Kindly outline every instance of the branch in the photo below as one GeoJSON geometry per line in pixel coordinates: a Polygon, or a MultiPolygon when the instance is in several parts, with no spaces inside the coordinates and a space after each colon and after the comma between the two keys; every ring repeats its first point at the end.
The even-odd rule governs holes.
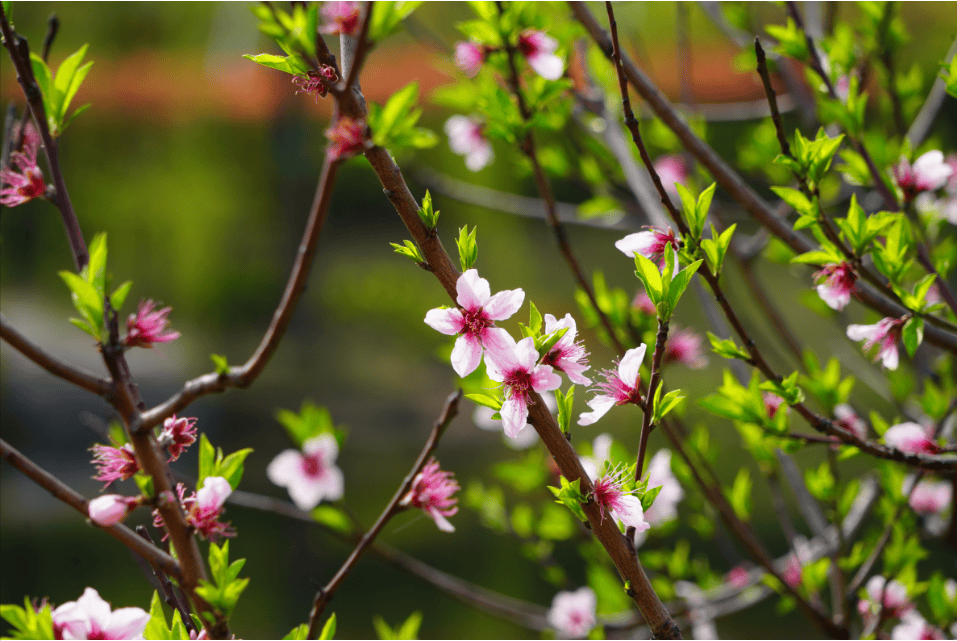
{"type": "Polygon", "coordinates": [[[97,376],[79,367],[69,364],[48,352],[21,333],[0,312],[0,337],[15,349],[32,361],[52,374],[99,396],[106,396],[112,393],[113,385],[111,381],[97,376]]]}
{"type": "Polygon", "coordinates": [[[360,557],[371,544],[393,516],[406,508],[400,505],[401,500],[411,490],[417,475],[421,472],[448,426],[458,412],[458,404],[463,395],[460,389],[448,396],[440,416],[436,421],[423,449],[411,470],[407,475],[398,489],[371,529],[366,533],[331,581],[317,592],[309,619],[309,629],[307,638],[315,638],[318,633],[322,615],[326,606],[342,583],[349,575],[360,557]]]}
{"type": "MultiPolygon", "coordinates": [[[[88,519],[89,517],[88,500],[14,448],[0,438],[0,450],[4,459],[40,486],[48,491],[55,498],[67,504],[88,519]]],[[[104,527],[90,520],[91,524],[118,540],[132,552],[179,581],[181,577],[180,565],[172,556],[139,537],[133,530],[122,524],[104,527]]]]}
{"type": "MultiPolygon", "coordinates": [[[[655,394],[660,382],[662,360],[664,355],[669,327],[669,321],[659,319],[655,347],[652,359],[651,373],[643,411],[643,419],[641,427],[635,479],[636,484],[641,479],[646,451],[648,438],[653,427],[652,423],[655,407],[655,394]]],[[[608,3],[610,12],[610,3],[608,3]]]]}
{"type": "MultiPolygon", "coordinates": [[[[926,100],[908,130],[906,136],[911,142],[912,148],[917,148],[927,135],[947,95],[946,88],[946,82],[938,75],[926,100]]],[[[948,65],[957,53],[957,40],[956,38],[945,56],[943,64],[948,65]]]]}

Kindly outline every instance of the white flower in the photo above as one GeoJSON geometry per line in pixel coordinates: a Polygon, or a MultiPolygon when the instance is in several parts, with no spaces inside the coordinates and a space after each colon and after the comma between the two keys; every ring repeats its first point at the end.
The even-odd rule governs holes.
{"type": "Polygon", "coordinates": [[[303,451],[288,449],[279,454],[267,467],[267,476],[272,483],[287,488],[292,499],[299,509],[306,511],[316,507],[324,499],[335,501],[343,497],[344,481],[342,471],[334,465],[338,454],[338,445],[334,437],[327,433],[306,440],[303,444],[303,451]]]}
{"type": "Polygon", "coordinates": [[[111,612],[110,604],[101,598],[96,590],[88,587],[77,601],[64,603],[55,609],[52,614],[55,637],[65,639],[142,639],[150,615],[140,608],[133,607],[121,608],[111,612]]]}
{"type": "Polygon", "coordinates": [[[550,609],[547,615],[547,622],[560,635],[567,638],[584,638],[596,626],[596,595],[589,587],[583,587],[573,592],[567,591],[561,591],[554,598],[550,609]]]}

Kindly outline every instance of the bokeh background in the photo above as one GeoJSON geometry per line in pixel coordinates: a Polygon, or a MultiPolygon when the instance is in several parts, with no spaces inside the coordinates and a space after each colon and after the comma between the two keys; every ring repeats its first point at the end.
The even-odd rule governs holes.
{"type": "MultiPolygon", "coordinates": [[[[142,297],[173,305],[172,326],[184,336],[171,344],[130,352],[130,364],[147,404],[163,401],[187,379],[212,370],[211,352],[240,364],[252,353],[270,319],[292,264],[321,164],[330,104],[294,93],[288,77],[241,59],[243,53],[274,52],[245,3],[14,3],[15,26],[38,49],[51,13],[62,23],[50,60],[55,64],[86,42],[95,64],[74,104],[94,103],[61,140],[65,177],[87,241],[97,232],[108,232],[110,269],[116,279],[135,281],[125,313],[142,297]]],[[[449,342],[422,322],[427,309],[449,302],[433,277],[394,253],[388,244],[408,237],[364,159],[356,158],[343,168],[308,286],[280,350],[251,389],[202,398],[188,409],[204,433],[227,452],[253,446],[241,489],[286,499],[286,492],[265,480],[268,461],[289,445],[274,415],[278,408],[297,410],[305,399],[325,406],[351,433],[338,462],[346,474],[346,498],[361,520],[370,525],[409,469],[448,393],[457,384],[450,366],[437,355],[449,342]]],[[[56,603],[74,600],[90,584],[115,606],[148,606],[151,589],[126,551],[4,463],[0,504],[0,602],[20,602],[24,595],[47,596],[56,603]]],[[[305,619],[318,584],[328,581],[350,550],[311,526],[232,506],[227,514],[239,533],[231,554],[248,559],[243,573],[252,579],[233,618],[233,630],[243,638],[277,638],[305,619]]],[[[95,372],[106,372],[90,340],[66,322],[73,309],[57,270],[73,269],[59,215],[48,203],[34,202],[0,214],[0,306],[11,323],[55,353],[95,372]]],[[[109,406],[49,375],[3,344],[0,363],[3,438],[88,497],[99,492],[87,452],[110,417],[109,406]]],[[[543,312],[576,314],[573,282],[544,223],[477,207],[433,191],[447,249],[462,224],[478,225],[479,268],[495,291],[521,287],[543,312]]],[[[417,609],[425,611],[421,637],[525,637],[530,632],[470,608],[371,556],[361,561],[328,610],[338,613],[340,638],[373,636],[373,614],[395,625],[417,609]]],[[[423,515],[404,514],[386,528],[382,541],[480,585],[547,606],[555,592],[510,536],[491,533],[470,508],[455,515],[456,535],[444,535],[423,515]]],[[[469,17],[465,4],[429,3],[418,10],[407,29],[373,51],[361,80],[368,99],[378,102],[416,78],[425,96],[454,77],[449,57],[455,22],[469,17]]],[[[833,353],[859,378],[855,404],[890,413],[888,383],[844,337],[837,322],[791,303],[812,284],[805,269],[771,265],[761,275],[775,299],[785,305],[800,338],[824,357],[833,353]]],[[[756,74],[734,68],[735,50],[695,5],[688,10],[695,96],[702,102],[725,103],[762,97],[756,74]]],[[[673,99],[679,96],[674,5],[662,3],[622,5],[618,20],[643,65],[673,99]]],[[[398,157],[417,197],[424,193],[422,170],[431,169],[511,193],[533,196],[535,187],[510,150],[496,146],[497,162],[477,175],[470,175],[442,139],[438,147],[398,157]]],[[[474,479],[489,482],[492,463],[521,456],[472,423],[472,404],[466,401],[436,454],[464,486],[474,479]]],[[[902,65],[921,64],[928,86],[957,29],[955,3],[905,3],[899,8],[915,40],[904,50],[902,65]]],[[[612,245],[623,232],[572,225],[570,238],[587,270],[601,269],[611,284],[635,292],[632,270],[612,245]]],[[[815,632],[794,614],[782,620],[766,607],[718,622],[721,635],[804,637],[815,632]]],[[[718,471],[729,482],[746,459],[733,428],[691,406],[688,422],[710,424],[713,440],[723,442],[718,471]]],[[[668,382],[701,397],[719,381],[721,365],[714,357],[706,370],[673,369],[668,382]]],[[[589,439],[604,429],[634,448],[638,412],[612,412],[597,428],[577,429],[575,439],[589,439]]],[[[731,156],[753,124],[729,122],[709,126],[711,144],[731,156]]],[[[776,555],[787,550],[758,482],[755,519],[776,555]]],[[[8,59],[0,61],[1,102],[22,101],[8,59]]],[[[955,101],[949,98],[934,133],[954,148],[955,101]]],[[[708,329],[698,302],[688,295],[678,315],[679,324],[708,329]]],[[[586,330],[583,335],[596,369],[610,366],[613,353],[586,330]]],[[[557,550],[575,586],[585,581],[571,547],[557,550]]],[[[426,105],[422,123],[440,133],[448,111],[426,105]]],[[[578,203],[590,196],[573,184],[557,183],[559,199],[578,203]]],[[[702,544],[719,573],[735,561],[702,544]]],[[[175,465],[185,475],[195,474],[195,450],[175,465]]],[[[664,548],[694,533],[680,529],[656,544],[664,548]]],[[[780,8],[761,5],[762,19],[781,22],[780,8]]],[[[768,339],[768,326],[745,310],[759,337],[768,339]]],[[[818,452],[799,454],[800,463],[815,462],[818,452]]],[[[855,461],[850,474],[867,469],[868,461],[855,461]]],[[[571,20],[560,3],[555,15],[571,20]]],[[[654,435],[651,452],[665,444],[654,435]]],[[[732,294],[741,287],[729,276],[732,294]]]]}

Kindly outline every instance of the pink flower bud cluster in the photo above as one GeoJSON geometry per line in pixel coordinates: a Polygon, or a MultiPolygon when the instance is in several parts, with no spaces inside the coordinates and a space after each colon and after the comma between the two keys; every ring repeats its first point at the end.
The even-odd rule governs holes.
{"type": "Polygon", "coordinates": [[[364,152],[367,145],[366,133],[367,127],[364,121],[357,121],[347,117],[340,117],[334,126],[329,128],[325,133],[330,142],[327,151],[327,156],[333,160],[345,159],[364,152]]]}
{"type": "Polygon", "coordinates": [[[595,593],[588,587],[582,587],[575,591],[562,591],[556,594],[546,617],[547,622],[561,637],[574,639],[586,637],[597,626],[596,613],[597,602],[595,593]]]}
{"type": "Polygon", "coordinates": [[[945,161],[943,153],[938,150],[933,150],[923,154],[911,165],[907,159],[902,157],[899,163],[893,169],[894,179],[904,194],[904,201],[908,203],[914,200],[919,193],[927,191],[935,191],[943,187],[954,172],[953,168],[945,161]]]}
{"type": "Polygon", "coordinates": [[[168,323],[167,317],[171,310],[170,306],[154,312],[155,303],[151,300],[140,301],[136,314],[129,315],[127,323],[127,334],[124,340],[127,347],[135,347],[152,348],[154,343],[165,343],[179,338],[181,334],[175,331],[165,331],[168,323]]]}
{"type": "Polygon", "coordinates": [[[853,324],[848,326],[847,335],[851,340],[864,341],[863,350],[868,351],[877,346],[875,360],[880,359],[885,369],[896,370],[899,363],[899,357],[897,343],[899,341],[905,320],[888,317],[873,325],[861,325],[853,324]]]}
{"type": "Polygon", "coordinates": [[[400,500],[400,505],[414,507],[422,510],[434,520],[438,528],[444,532],[454,532],[455,528],[445,517],[452,516],[458,512],[457,501],[453,496],[460,488],[452,472],[442,471],[439,467],[439,463],[432,457],[424,468],[414,479],[412,489],[400,500]]]}
{"type": "MultiPolygon", "coordinates": [[[[41,140],[40,136],[32,122],[28,121],[23,132],[23,143],[20,151],[14,151],[10,156],[11,162],[19,168],[18,172],[9,167],[0,167],[0,187],[7,185],[0,190],[0,204],[9,207],[17,206],[44,195],[46,191],[46,186],[42,172],[37,163],[37,155],[41,140]]],[[[11,130],[14,140],[18,137],[19,126],[11,130]]]]}
{"type": "Polygon", "coordinates": [[[321,11],[324,22],[320,29],[322,33],[333,35],[344,35],[355,36],[358,31],[360,14],[360,3],[355,1],[346,1],[330,0],[323,3],[321,11]]]}
{"type": "Polygon", "coordinates": [[[316,96],[316,103],[320,97],[325,98],[329,90],[339,79],[335,69],[331,66],[327,65],[321,65],[319,70],[310,70],[304,75],[293,76],[292,81],[298,88],[295,94],[302,93],[312,94],[316,96]]]}

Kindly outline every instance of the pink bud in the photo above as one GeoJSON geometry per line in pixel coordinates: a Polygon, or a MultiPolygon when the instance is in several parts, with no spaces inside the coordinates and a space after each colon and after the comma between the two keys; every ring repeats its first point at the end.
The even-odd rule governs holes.
{"type": "Polygon", "coordinates": [[[134,498],[111,494],[99,496],[88,503],[88,514],[92,521],[100,526],[107,527],[114,525],[122,521],[129,512],[131,508],[135,506],[138,500],[134,498]]]}

